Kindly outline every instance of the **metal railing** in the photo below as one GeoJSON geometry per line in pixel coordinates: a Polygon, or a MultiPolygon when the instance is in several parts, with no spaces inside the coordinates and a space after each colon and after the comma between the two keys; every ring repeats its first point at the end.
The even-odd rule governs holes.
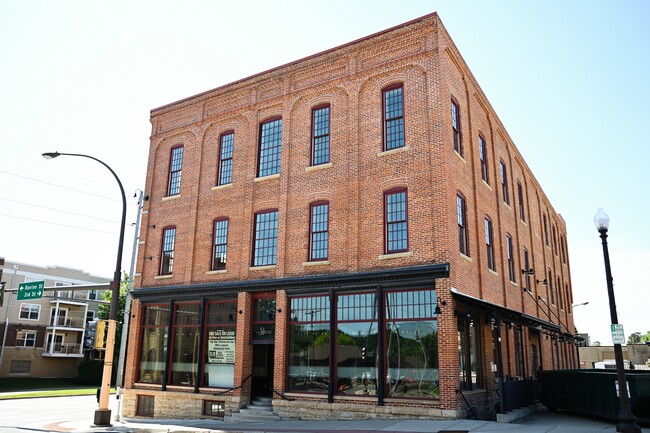
{"type": "Polygon", "coordinates": [[[511,380],[503,380],[503,406],[502,411],[504,412],[521,407],[527,406],[539,401],[540,395],[539,381],[535,378],[529,378],[531,379],[511,380]]]}
{"type": "Polygon", "coordinates": [[[69,354],[82,355],[81,349],[81,345],[76,343],[55,343],[53,346],[53,351],[50,351],[50,344],[46,344],[43,349],[43,354],[46,355],[71,355],[69,354]]]}

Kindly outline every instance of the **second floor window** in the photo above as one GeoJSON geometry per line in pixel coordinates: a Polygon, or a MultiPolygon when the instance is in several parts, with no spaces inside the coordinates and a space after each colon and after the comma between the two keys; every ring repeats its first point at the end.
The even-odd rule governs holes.
{"type": "Polygon", "coordinates": [[[512,237],[508,234],[506,234],[506,249],[508,268],[509,274],[509,278],[511,282],[516,282],[516,277],[514,257],[512,237]]]}
{"type": "Polygon", "coordinates": [[[404,252],[408,250],[408,234],[407,211],[407,192],[404,188],[400,190],[393,190],[385,193],[384,199],[385,203],[385,253],[391,253],[404,252]]]}
{"type": "Polygon", "coordinates": [[[493,237],[492,222],[487,216],[484,221],[485,229],[486,248],[487,258],[487,263],[489,270],[496,271],[495,257],[494,252],[493,237]]]}
{"type": "Polygon", "coordinates": [[[404,139],[404,122],[403,99],[403,88],[401,85],[388,88],[383,91],[384,121],[384,150],[389,150],[405,146],[404,139]]]}
{"type": "Polygon", "coordinates": [[[550,295],[551,303],[553,305],[555,305],[555,296],[553,286],[553,282],[552,273],[550,269],[548,269],[548,273],[547,282],[550,295]]]}
{"type": "Polygon", "coordinates": [[[229,223],[228,219],[219,219],[214,222],[214,238],[213,251],[212,270],[222,270],[226,268],[227,245],[228,235],[228,227],[229,223]]]}
{"type": "Polygon", "coordinates": [[[327,260],[328,256],[328,240],[329,218],[328,212],[329,210],[329,203],[312,203],[310,213],[310,244],[309,261],[316,261],[327,260]]]}
{"type": "Polygon", "coordinates": [[[269,211],[255,214],[255,226],[253,250],[252,266],[264,266],[276,264],[278,228],[278,210],[269,211]]]}
{"type": "Polygon", "coordinates": [[[219,156],[217,180],[217,185],[224,185],[232,182],[232,165],[234,141],[234,132],[228,132],[221,135],[220,139],[219,156]]]}
{"type": "Polygon", "coordinates": [[[258,170],[257,177],[262,177],[276,174],[280,172],[281,145],[282,143],[282,118],[278,118],[260,124],[259,151],[258,170]]]}
{"type": "Polygon", "coordinates": [[[459,247],[460,253],[464,254],[465,256],[469,256],[469,242],[467,222],[466,207],[465,198],[461,195],[457,193],[457,219],[458,225],[459,247]]]}
{"type": "Polygon", "coordinates": [[[548,246],[549,246],[548,226],[546,213],[544,213],[543,216],[543,223],[544,237],[545,245],[548,246]]]}
{"type": "Polygon", "coordinates": [[[170,157],[169,174],[167,196],[179,195],[180,191],[181,174],[183,157],[183,146],[179,146],[172,148],[170,157]]]}
{"type": "Polygon", "coordinates": [[[510,205],[510,201],[508,185],[508,179],[506,166],[504,162],[500,160],[500,171],[502,188],[503,200],[505,204],[510,205]]]}
{"type": "Polygon", "coordinates": [[[481,170],[482,180],[486,182],[489,186],[488,156],[486,145],[484,138],[479,134],[479,154],[480,158],[481,170]]]}
{"type": "Polygon", "coordinates": [[[316,108],[312,111],[312,161],[311,165],[316,165],[328,163],[330,160],[330,109],[329,105],[324,107],[316,108]]]}
{"type": "Polygon", "coordinates": [[[452,99],[451,104],[451,112],[453,135],[454,149],[459,155],[463,155],[462,143],[461,126],[460,113],[460,109],[457,103],[452,99]]]}
{"type": "Polygon", "coordinates": [[[527,248],[523,248],[523,257],[525,276],[525,289],[529,291],[530,291],[531,283],[531,274],[528,272],[531,270],[529,260],[529,256],[527,248]]]}
{"type": "Polygon", "coordinates": [[[176,228],[174,227],[164,228],[163,232],[161,254],[161,260],[160,275],[169,275],[173,273],[174,255],[174,249],[176,228]]]}

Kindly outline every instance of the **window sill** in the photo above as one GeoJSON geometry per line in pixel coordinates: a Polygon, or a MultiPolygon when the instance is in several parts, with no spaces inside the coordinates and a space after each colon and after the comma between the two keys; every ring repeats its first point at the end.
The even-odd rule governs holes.
{"type": "Polygon", "coordinates": [[[311,166],[305,167],[305,172],[310,172],[325,169],[331,168],[333,166],[332,162],[327,163],[311,166]]]}
{"type": "Polygon", "coordinates": [[[376,156],[381,157],[392,155],[398,153],[405,152],[410,150],[410,146],[409,145],[405,145],[405,146],[385,151],[379,152],[376,156]]]}
{"type": "Polygon", "coordinates": [[[474,260],[470,257],[462,253],[460,253],[461,258],[462,258],[470,263],[474,262],[472,261],[474,260]]]}
{"type": "Polygon", "coordinates": [[[493,270],[488,268],[488,272],[493,275],[496,276],[498,276],[498,273],[497,272],[493,270]]]}
{"type": "Polygon", "coordinates": [[[214,191],[220,190],[228,188],[232,186],[232,183],[226,183],[228,184],[218,185],[211,187],[211,190],[214,191]]]}
{"type": "Polygon", "coordinates": [[[510,280],[509,282],[512,286],[517,287],[519,287],[519,284],[516,282],[510,280]]]}
{"type": "Polygon", "coordinates": [[[208,271],[204,274],[209,275],[222,274],[227,273],[227,270],[225,269],[221,269],[219,270],[214,270],[208,271]]]}
{"type": "Polygon", "coordinates": [[[378,258],[380,260],[387,260],[399,258],[403,258],[412,256],[413,253],[410,251],[405,251],[407,252],[393,253],[380,255],[378,258]]]}
{"type": "Polygon", "coordinates": [[[307,267],[320,266],[330,265],[330,261],[328,260],[325,260],[321,261],[315,261],[303,262],[302,265],[303,267],[307,267]]]}
{"type": "Polygon", "coordinates": [[[162,200],[163,202],[172,200],[181,198],[181,194],[175,194],[177,195],[167,196],[163,197],[162,200]]]}
{"type": "Polygon", "coordinates": [[[170,275],[160,275],[154,276],[155,281],[156,280],[160,280],[169,279],[173,278],[173,274],[168,274],[170,275]]]}
{"type": "Polygon", "coordinates": [[[485,186],[491,191],[492,191],[492,187],[484,180],[482,178],[482,182],[484,185],[485,186]]]}
{"type": "Polygon", "coordinates": [[[253,266],[249,267],[249,271],[261,271],[265,270],[276,269],[276,265],[268,265],[264,266],[253,266]]]}
{"type": "Polygon", "coordinates": [[[262,177],[258,177],[254,178],[254,182],[262,182],[267,180],[276,179],[280,177],[280,174],[278,173],[275,174],[262,177]]]}
{"type": "Polygon", "coordinates": [[[459,153],[458,152],[458,151],[454,149],[454,153],[459,159],[459,160],[465,164],[467,163],[467,162],[463,156],[459,153]]]}

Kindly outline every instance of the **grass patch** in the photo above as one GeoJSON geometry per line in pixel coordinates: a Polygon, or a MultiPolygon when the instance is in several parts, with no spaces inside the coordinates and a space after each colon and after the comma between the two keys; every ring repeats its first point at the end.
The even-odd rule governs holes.
{"type": "MultiPolygon", "coordinates": [[[[0,399],[28,398],[81,395],[95,395],[99,386],[80,385],[76,379],[65,379],[61,378],[55,379],[25,378],[3,378],[0,382],[0,393],[6,392],[11,394],[0,395],[0,399]]],[[[115,388],[111,388],[111,392],[115,392],[115,388]]]]}
{"type": "Polygon", "coordinates": [[[25,378],[3,378],[0,382],[0,392],[13,392],[27,390],[35,390],[61,388],[80,387],[76,379],[54,378],[50,379],[23,377],[25,378]]]}

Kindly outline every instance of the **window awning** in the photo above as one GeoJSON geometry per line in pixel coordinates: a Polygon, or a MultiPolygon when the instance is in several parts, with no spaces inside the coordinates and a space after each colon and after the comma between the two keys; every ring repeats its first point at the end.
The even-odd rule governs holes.
{"type": "Polygon", "coordinates": [[[461,292],[455,288],[451,288],[451,292],[454,297],[491,316],[502,320],[522,325],[539,330],[544,330],[557,333],[562,333],[560,326],[551,322],[530,315],[525,313],[514,310],[495,304],[486,301],[461,292]]]}

